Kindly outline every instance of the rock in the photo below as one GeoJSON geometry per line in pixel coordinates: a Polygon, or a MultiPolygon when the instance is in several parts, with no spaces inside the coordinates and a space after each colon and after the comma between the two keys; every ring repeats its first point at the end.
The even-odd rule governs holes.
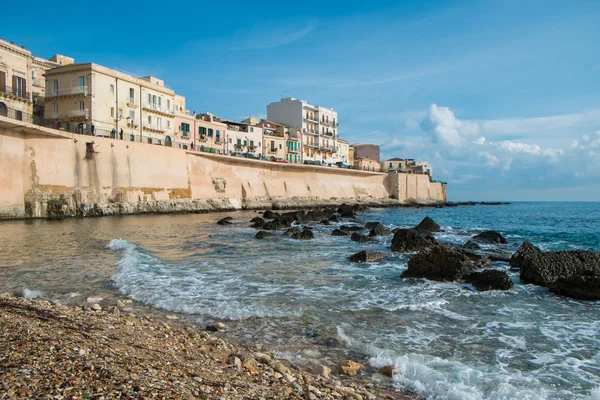
{"type": "Polygon", "coordinates": [[[375,262],[380,260],[390,255],[389,254],[381,253],[376,252],[370,249],[367,249],[360,252],[354,254],[349,257],[349,261],[359,263],[371,262],[375,262]]]}
{"type": "Polygon", "coordinates": [[[509,261],[510,266],[511,268],[520,269],[524,259],[530,256],[535,255],[542,253],[540,249],[532,244],[528,241],[524,241],[514,254],[512,256],[509,261]]]}
{"type": "Polygon", "coordinates": [[[291,237],[292,239],[305,240],[313,239],[314,238],[314,234],[312,230],[306,228],[301,232],[292,234],[291,237]]]}
{"type": "Polygon", "coordinates": [[[346,204],[342,204],[338,209],[337,211],[341,216],[343,218],[355,218],[355,211],[354,207],[351,206],[346,204]]]}
{"type": "Polygon", "coordinates": [[[225,218],[220,220],[216,223],[219,225],[231,225],[232,223],[229,219],[225,218]]]}
{"type": "Polygon", "coordinates": [[[481,246],[474,241],[472,240],[470,240],[464,244],[463,247],[463,248],[471,250],[477,250],[481,249],[481,246]]]}
{"type": "Polygon", "coordinates": [[[343,231],[339,229],[334,229],[331,234],[333,236],[346,236],[350,235],[348,233],[343,231]]]}
{"type": "Polygon", "coordinates": [[[339,346],[340,343],[339,342],[337,339],[329,337],[330,338],[326,338],[323,340],[323,344],[328,347],[334,347],[339,346]]]}
{"type": "Polygon", "coordinates": [[[437,242],[431,233],[426,232],[414,229],[398,229],[394,235],[391,245],[391,250],[395,252],[408,252],[425,250],[430,248],[437,244],[437,242]]]}
{"type": "Polygon", "coordinates": [[[520,276],[520,280],[543,286],[548,286],[556,282],[561,278],[566,279],[577,276],[600,276],[600,252],[581,250],[575,250],[571,251],[561,251],[540,253],[523,258],[521,263],[520,276]]]}
{"type": "Polygon", "coordinates": [[[385,376],[392,377],[394,374],[394,367],[390,365],[386,366],[385,366],[379,369],[380,373],[385,376]]]}
{"type": "Polygon", "coordinates": [[[361,243],[369,242],[372,241],[372,240],[373,239],[368,236],[357,233],[353,233],[351,236],[351,240],[361,243]]]}
{"type": "Polygon", "coordinates": [[[391,231],[386,228],[382,224],[378,224],[370,230],[369,236],[373,237],[376,236],[387,236],[392,234],[392,231],[391,231]]]}
{"type": "Polygon", "coordinates": [[[320,224],[325,225],[331,225],[331,222],[327,219],[325,219],[321,221],[320,224]]]}
{"type": "Polygon", "coordinates": [[[355,232],[362,231],[365,229],[361,226],[357,225],[342,225],[339,229],[345,232],[355,232]]]}
{"type": "Polygon", "coordinates": [[[433,220],[429,217],[426,216],[415,228],[416,229],[431,233],[435,232],[439,232],[441,229],[439,225],[433,220]]]}
{"type": "Polygon", "coordinates": [[[339,373],[342,374],[352,376],[357,375],[364,367],[364,365],[350,360],[346,360],[340,365],[339,369],[339,373]]]}
{"type": "Polygon", "coordinates": [[[267,230],[277,230],[289,227],[289,224],[286,223],[278,220],[273,220],[275,221],[266,222],[262,227],[262,229],[267,230]]]}
{"type": "Polygon", "coordinates": [[[251,374],[256,374],[260,371],[256,366],[246,362],[241,365],[251,374]]]}
{"type": "Polygon", "coordinates": [[[471,273],[473,265],[469,258],[463,254],[459,253],[448,247],[442,245],[438,245],[428,250],[421,252],[411,257],[408,262],[408,267],[401,275],[402,278],[424,278],[439,281],[456,281],[471,273]]]}
{"type": "Polygon", "coordinates": [[[254,353],[254,358],[264,364],[268,364],[271,360],[271,358],[269,355],[262,353],[256,352],[258,353],[254,353]]]}
{"type": "Polygon", "coordinates": [[[217,326],[213,325],[207,325],[205,329],[206,331],[213,332],[218,332],[219,330],[219,328],[217,326]]]}
{"type": "Polygon", "coordinates": [[[511,258],[511,255],[507,253],[499,252],[495,252],[487,254],[487,256],[490,260],[495,262],[497,261],[509,263],[511,258]]]}
{"type": "Polygon", "coordinates": [[[499,290],[508,290],[513,288],[514,286],[513,282],[505,271],[497,270],[487,270],[482,272],[474,272],[466,277],[466,281],[472,284],[478,291],[499,290]]]}
{"type": "Polygon", "coordinates": [[[119,300],[117,300],[116,303],[116,307],[122,308],[125,307],[125,303],[123,301],[119,300]]]}
{"type": "Polygon", "coordinates": [[[299,234],[302,232],[300,228],[298,227],[292,227],[283,233],[283,235],[291,237],[292,236],[295,234],[299,234]]]}
{"type": "Polygon", "coordinates": [[[224,323],[220,322],[219,321],[216,325],[216,327],[220,330],[224,330],[226,327],[224,323]]]}
{"type": "Polygon", "coordinates": [[[489,230],[491,231],[484,231],[473,237],[473,240],[484,243],[497,244],[507,244],[507,240],[499,233],[494,231],[489,230]]]}
{"type": "Polygon", "coordinates": [[[377,226],[382,224],[379,222],[369,222],[365,224],[365,229],[370,230],[374,229],[377,226]]]}
{"type": "Polygon", "coordinates": [[[341,221],[337,215],[331,215],[333,216],[329,217],[329,221],[334,222],[332,223],[337,223],[341,222],[341,221]]]}
{"type": "Polygon", "coordinates": [[[313,374],[322,376],[323,377],[327,379],[329,379],[331,375],[331,369],[325,365],[317,364],[313,366],[312,370],[313,374]]]}
{"type": "Polygon", "coordinates": [[[230,216],[226,216],[228,217],[223,218],[223,220],[230,221],[234,220],[232,219],[234,218],[230,216]]]}
{"type": "Polygon", "coordinates": [[[582,275],[578,276],[572,276],[568,278],[559,278],[555,283],[550,286],[550,291],[557,294],[580,300],[600,300],[600,276],[596,275],[582,275]]]}
{"type": "Polygon", "coordinates": [[[103,301],[103,298],[101,297],[95,296],[97,297],[88,297],[87,299],[87,303],[99,303],[103,301]]]}
{"type": "Polygon", "coordinates": [[[102,309],[102,307],[98,304],[96,303],[92,305],[91,309],[95,311],[101,311],[102,309]]]}
{"type": "Polygon", "coordinates": [[[268,210],[263,213],[263,218],[268,219],[272,219],[277,217],[279,215],[271,210],[268,210]]]}
{"type": "Polygon", "coordinates": [[[228,360],[227,358],[227,363],[234,366],[239,369],[242,367],[242,362],[238,357],[234,356],[229,356],[228,360]]]}
{"type": "Polygon", "coordinates": [[[264,231],[259,231],[255,236],[256,239],[272,239],[280,237],[277,234],[264,231]]]}
{"type": "Polygon", "coordinates": [[[180,319],[175,315],[168,315],[164,317],[168,320],[175,320],[180,319]]]}
{"type": "Polygon", "coordinates": [[[266,222],[263,218],[257,217],[256,217],[249,221],[253,223],[250,227],[259,229],[263,227],[266,223],[266,222]]]}

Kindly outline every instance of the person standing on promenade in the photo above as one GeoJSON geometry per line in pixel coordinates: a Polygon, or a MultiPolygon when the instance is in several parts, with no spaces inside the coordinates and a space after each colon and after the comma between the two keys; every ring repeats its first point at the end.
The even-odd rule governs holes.
{"type": "Polygon", "coordinates": [[[123,137],[124,133],[122,128],[121,127],[119,134],[119,140],[123,140],[123,137]]]}
{"type": "Polygon", "coordinates": [[[91,135],[94,136],[95,136],[95,126],[92,122],[91,127],[91,135]]]}
{"type": "Polygon", "coordinates": [[[111,139],[115,139],[116,137],[116,131],[114,127],[111,131],[110,135],[111,139]]]}

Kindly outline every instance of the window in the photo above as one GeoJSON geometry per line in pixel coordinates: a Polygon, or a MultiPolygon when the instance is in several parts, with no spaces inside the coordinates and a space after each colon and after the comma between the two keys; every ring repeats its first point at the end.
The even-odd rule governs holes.
{"type": "Polygon", "coordinates": [[[148,144],[152,144],[152,138],[148,138],[147,141],[148,144]]]}
{"type": "Polygon", "coordinates": [[[214,132],[212,128],[208,128],[208,136],[211,137],[213,136],[213,132],[214,132]]]}
{"type": "Polygon", "coordinates": [[[170,110],[171,106],[170,103],[170,99],[166,99],[166,104],[167,110],[170,110]]]}
{"type": "Polygon", "coordinates": [[[170,121],[168,120],[166,120],[166,127],[169,128],[170,128],[170,121]]]}
{"type": "Polygon", "coordinates": [[[79,110],[82,111],[85,109],[85,101],[81,100],[79,102],[79,110]]]}
{"type": "Polygon", "coordinates": [[[232,142],[232,138],[229,138],[229,144],[233,143],[232,142]]]}
{"type": "Polygon", "coordinates": [[[123,110],[121,109],[119,109],[119,118],[122,119],[123,117],[123,110]]]}
{"type": "Polygon", "coordinates": [[[186,123],[181,123],[180,129],[183,137],[187,137],[190,129],[190,125],[186,123]]]}
{"type": "Polygon", "coordinates": [[[149,115],[147,119],[148,125],[150,127],[151,127],[152,121],[152,117],[149,115]]]}
{"type": "Polygon", "coordinates": [[[135,99],[135,90],[132,88],[130,88],[129,91],[129,96],[132,101],[135,99]]]}
{"type": "Polygon", "coordinates": [[[115,114],[115,109],[116,108],[112,107],[111,106],[110,113],[111,118],[114,118],[115,114]]]}
{"type": "Polygon", "coordinates": [[[58,115],[58,104],[53,104],[53,115],[56,115],[54,116],[58,115]]]}
{"type": "Polygon", "coordinates": [[[26,82],[24,78],[18,77],[14,77],[15,86],[13,89],[13,93],[17,96],[21,97],[25,97],[26,91],[26,82]]]}
{"type": "Polygon", "coordinates": [[[279,144],[279,148],[281,151],[282,147],[282,144],[279,144]]]}
{"type": "Polygon", "coordinates": [[[158,107],[159,111],[161,109],[162,97],[158,97],[158,107]]]}
{"type": "Polygon", "coordinates": [[[135,111],[129,111],[129,114],[130,124],[133,124],[135,120],[135,111]]]}
{"type": "Polygon", "coordinates": [[[254,141],[252,140],[250,140],[250,147],[254,147],[254,141]]]}
{"type": "Polygon", "coordinates": [[[85,85],[85,76],[79,76],[78,79],[78,84],[80,88],[84,87],[85,85]]]}
{"type": "Polygon", "coordinates": [[[148,104],[151,104],[152,102],[152,96],[149,92],[148,94],[148,104]]]}
{"type": "Polygon", "coordinates": [[[391,161],[389,164],[390,169],[391,168],[393,167],[393,163],[391,161]]]}
{"type": "Polygon", "coordinates": [[[207,131],[207,128],[205,127],[199,127],[199,134],[202,136],[206,135],[207,131]]]}
{"type": "Polygon", "coordinates": [[[15,116],[17,120],[18,120],[22,121],[23,119],[23,112],[19,110],[16,110],[15,116]]]}
{"type": "Polygon", "coordinates": [[[246,141],[245,139],[243,144],[245,148],[247,145],[247,140],[246,141]]]}
{"type": "Polygon", "coordinates": [[[58,81],[59,80],[53,80],[52,83],[52,94],[54,95],[58,95],[59,88],[58,81]]]}
{"type": "Polygon", "coordinates": [[[110,86],[110,91],[109,89],[110,94],[114,94],[115,90],[115,87],[112,83],[110,86]]]}
{"type": "Polygon", "coordinates": [[[250,127],[250,132],[254,132],[254,128],[252,127],[250,127]]]}
{"type": "Polygon", "coordinates": [[[31,71],[31,76],[32,80],[35,80],[36,75],[36,71],[34,70],[31,71]]]}
{"type": "Polygon", "coordinates": [[[216,130],[216,142],[220,142],[220,130],[216,130]]]}
{"type": "Polygon", "coordinates": [[[161,130],[161,123],[162,119],[159,117],[157,117],[156,121],[158,131],[159,130],[161,130]]]}
{"type": "Polygon", "coordinates": [[[237,140],[237,145],[241,145],[241,140],[239,137],[237,140]]]}

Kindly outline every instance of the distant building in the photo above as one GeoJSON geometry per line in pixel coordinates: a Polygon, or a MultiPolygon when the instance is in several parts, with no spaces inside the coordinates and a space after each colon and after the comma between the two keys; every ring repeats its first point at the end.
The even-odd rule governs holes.
{"type": "Polygon", "coordinates": [[[431,177],[432,173],[432,170],[430,166],[427,162],[420,161],[416,161],[413,159],[409,159],[393,158],[381,162],[381,171],[386,172],[393,171],[409,173],[426,174],[431,177]]]}
{"type": "Polygon", "coordinates": [[[35,56],[28,50],[11,42],[0,39],[0,115],[28,122],[34,122],[43,125],[45,89],[45,79],[44,75],[46,71],[64,64],[72,64],[74,60],[68,57],[57,55],[48,60],[35,56]]]}
{"type": "Polygon", "coordinates": [[[68,131],[89,134],[94,125],[94,134],[109,137],[121,138],[119,132],[124,131],[123,139],[153,144],[171,146],[176,130],[174,116],[175,92],[166,87],[163,80],[151,76],[140,78],[92,63],[66,65],[46,71],[46,100],[45,115],[46,119],[68,131]]]}
{"type": "Polygon", "coordinates": [[[283,160],[287,159],[287,148],[286,141],[289,136],[289,129],[287,126],[266,120],[262,120],[255,125],[261,127],[263,131],[263,147],[262,154],[267,158],[273,161],[279,159],[283,160]]]}
{"type": "Polygon", "coordinates": [[[319,161],[332,164],[341,160],[338,151],[338,129],[339,125],[337,112],[332,109],[320,106],[316,106],[304,101],[293,98],[285,98],[279,101],[269,104],[267,108],[267,116],[268,120],[283,124],[297,130],[301,130],[302,138],[302,147],[303,149],[302,160],[310,160],[319,161]]]}
{"type": "Polygon", "coordinates": [[[173,147],[175,147],[187,150],[194,150],[195,146],[194,142],[195,136],[196,116],[190,113],[190,111],[186,109],[185,97],[179,95],[175,95],[174,102],[174,118],[175,130],[173,143],[173,147]]]}
{"type": "Polygon", "coordinates": [[[302,155],[302,135],[300,129],[289,128],[288,135],[286,140],[287,152],[287,160],[291,163],[297,164],[303,162],[302,155]]]}
{"type": "Polygon", "coordinates": [[[254,121],[248,121],[240,123],[231,121],[224,120],[223,122],[227,125],[226,133],[225,154],[230,154],[234,152],[249,153],[257,157],[263,156],[263,149],[262,145],[263,135],[263,130],[261,127],[247,123],[248,122],[256,122],[254,121]]]}
{"type": "Polygon", "coordinates": [[[379,146],[371,144],[360,144],[358,143],[353,145],[354,153],[354,159],[356,160],[360,158],[367,158],[379,162],[380,158],[380,151],[379,146]]]}
{"type": "Polygon", "coordinates": [[[355,159],[354,164],[355,168],[359,170],[378,172],[380,172],[381,168],[380,162],[366,157],[362,157],[362,158],[355,159]]]}
{"type": "Polygon", "coordinates": [[[349,165],[354,166],[354,149],[353,145],[350,145],[348,149],[348,163],[349,165]]]}
{"type": "Polygon", "coordinates": [[[353,161],[352,163],[350,162],[349,151],[350,146],[348,141],[340,139],[338,141],[338,162],[340,162],[346,165],[353,165],[353,161]]]}
{"type": "Polygon", "coordinates": [[[227,154],[226,145],[226,137],[228,126],[226,122],[210,113],[196,115],[196,123],[195,134],[196,141],[195,150],[220,154],[227,154]]]}

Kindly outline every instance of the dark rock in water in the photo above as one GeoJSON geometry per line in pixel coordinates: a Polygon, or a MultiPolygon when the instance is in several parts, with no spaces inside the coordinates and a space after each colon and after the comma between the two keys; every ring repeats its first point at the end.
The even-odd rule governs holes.
{"type": "Polygon", "coordinates": [[[229,221],[233,220],[233,217],[229,216],[226,217],[222,219],[225,220],[229,221]]]}
{"type": "Polygon", "coordinates": [[[350,235],[346,232],[339,229],[334,229],[331,234],[333,236],[347,236],[350,235]]]}
{"type": "Polygon", "coordinates": [[[369,236],[373,237],[374,236],[387,236],[392,234],[392,231],[391,231],[386,228],[382,224],[378,224],[373,228],[372,228],[369,234],[369,236]]]}
{"type": "Polygon", "coordinates": [[[507,253],[497,252],[492,252],[494,253],[487,254],[487,256],[490,260],[496,262],[494,261],[506,262],[506,263],[510,262],[511,256],[511,255],[507,253]]]}
{"type": "Polygon", "coordinates": [[[333,214],[333,210],[324,209],[322,210],[315,210],[309,211],[306,215],[307,220],[312,221],[318,221],[322,220],[327,219],[333,214]]]}
{"type": "Polygon", "coordinates": [[[277,238],[280,236],[274,233],[263,231],[259,231],[255,236],[256,239],[268,239],[277,238]]]}
{"type": "Polygon", "coordinates": [[[600,276],[600,252],[581,250],[574,250],[570,251],[560,251],[540,253],[526,257],[521,262],[520,276],[521,280],[543,286],[548,286],[556,282],[562,278],[566,279],[577,276],[600,276]]]}
{"type": "Polygon", "coordinates": [[[206,331],[213,332],[218,332],[219,330],[217,326],[213,325],[207,325],[205,329],[206,331]]]}
{"type": "Polygon", "coordinates": [[[600,300],[600,275],[579,275],[577,276],[572,276],[568,278],[561,278],[549,287],[551,292],[568,297],[581,300],[600,300]]]}
{"type": "Polygon", "coordinates": [[[465,255],[470,259],[473,264],[473,269],[483,269],[492,267],[492,263],[490,259],[486,255],[470,251],[462,247],[457,247],[453,249],[461,254],[465,255]]]}
{"type": "Polygon", "coordinates": [[[474,241],[472,240],[470,240],[462,246],[466,249],[473,250],[477,250],[481,249],[481,246],[474,241]]]}
{"type": "Polygon", "coordinates": [[[351,236],[351,240],[361,243],[369,242],[373,240],[368,236],[357,233],[353,233],[351,236]]]}
{"type": "Polygon", "coordinates": [[[313,239],[314,238],[314,234],[312,230],[308,229],[305,228],[302,232],[292,234],[291,237],[292,239],[305,240],[313,239]]]}
{"type": "Polygon", "coordinates": [[[415,228],[415,229],[422,230],[424,231],[433,233],[434,232],[439,232],[441,229],[439,225],[433,220],[429,217],[425,217],[415,228]]]}
{"type": "Polygon", "coordinates": [[[461,279],[472,272],[474,266],[467,256],[459,253],[448,247],[442,245],[438,245],[428,250],[421,252],[411,257],[408,262],[408,267],[401,275],[402,278],[425,278],[438,281],[455,281],[461,279]]]}
{"type": "Polygon", "coordinates": [[[331,215],[333,216],[329,217],[329,221],[334,222],[332,223],[337,223],[341,222],[341,221],[337,215],[331,215]]]}
{"type": "Polygon", "coordinates": [[[282,221],[276,220],[272,220],[274,221],[266,222],[262,227],[262,229],[267,230],[277,230],[289,227],[289,224],[286,223],[282,221]]]}
{"type": "Polygon", "coordinates": [[[513,288],[514,286],[513,282],[505,271],[497,270],[487,270],[480,272],[474,272],[467,276],[465,280],[473,285],[478,291],[499,290],[508,290],[513,288]]]}
{"type": "Polygon", "coordinates": [[[528,241],[524,241],[514,254],[512,256],[509,261],[511,268],[519,269],[525,258],[542,253],[540,249],[532,244],[528,241]]]}
{"type": "Polygon", "coordinates": [[[365,229],[370,230],[374,229],[377,226],[382,224],[379,222],[369,222],[365,224],[365,229]]]}
{"type": "Polygon", "coordinates": [[[478,241],[483,243],[498,244],[507,244],[507,240],[499,233],[494,231],[485,231],[473,237],[473,240],[478,241]]]}
{"type": "Polygon", "coordinates": [[[300,228],[296,227],[292,227],[283,233],[283,235],[287,236],[291,236],[290,237],[295,234],[299,234],[303,231],[300,228]]]}
{"type": "Polygon", "coordinates": [[[365,229],[361,226],[355,225],[342,225],[339,229],[346,232],[355,232],[364,230],[365,229]]]}
{"type": "Polygon", "coordinates": [[[276,218],[279,214],[276,213],[271,210],[268,210],[263,213],[263,218],[267,219],[271,219],[276,218]]]}
{"type": "Polygon", "coordinates": [[[325,338],[323,342],[325,346],[332,347],[334,347],[339,346],[339,342],[337,339],[328,337],[330,338],[325,338]]]}
{"type": "Polygon", "coordinates": [[[353,207],[344,203],[339,207],[337,211],[341,216],[343,218],[354,218],[355,216],[355,211],[353,207]]]}
{"type": "Polygon", "coordinates": [[[331,222],[327,219],[325,219],[321,221],[320,224],[325,225],[331,225],[331,222]]]}
{"type": "Polygon", "coordinates": [[[413,229],[398,229],[394,235],[391,245],[391,250],[395,252],[407,252],[418,251],[428,249],[437,244],[437,242],[431,233],[413,229]]]}
{"type": "Polygon", "coordinates": [[[262,228],[266,223],[266,221],[262,218],[258,217],[254,217],[250,222],[254,223],[249,227],[256,228],[262,228]]]}
{"type": "Polygon", "coordinates": [[[225,218],[220,220],[216,223],[219,225],[230,225],[233,223],[230,220],[230,219],[225,218]]]}
{"type": "Polygon", "coordinates": [[[381,253],[376,252],[370,249],[367,249],[360,252],[356,253],[349,257],[351,262],[361,263],[370,262],[375,262],[380,260],[390,255],[389,254],[381,253]]]}

